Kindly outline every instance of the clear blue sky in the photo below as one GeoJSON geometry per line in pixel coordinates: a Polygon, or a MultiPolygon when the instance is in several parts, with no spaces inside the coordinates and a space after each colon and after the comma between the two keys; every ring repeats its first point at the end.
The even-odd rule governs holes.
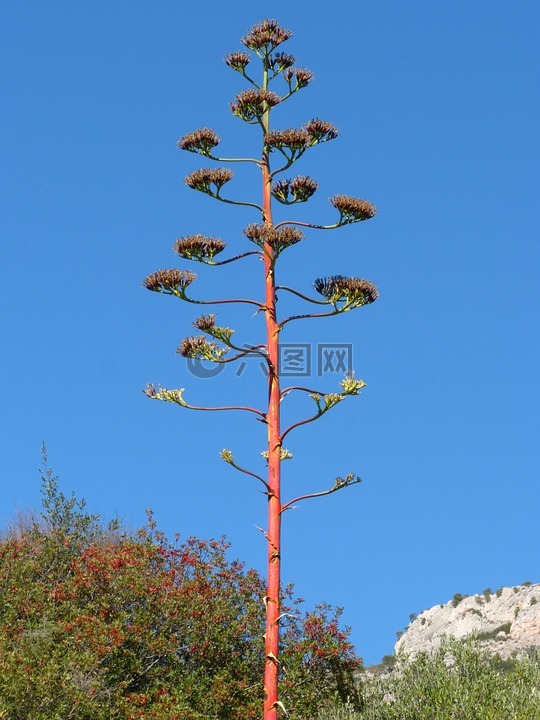
{"type": "MultiPolygon", "coordinates": [[[[285,516],[284,573],[310,605],[323,600],[343,606],[359,653],[371,664],[392,651],[395,635],[414,613],[462,593],[540,580],[538,553],[539,259],[538,183],[540,122],[538,86],[540,11],[537,2],[346,1],[315,10],[311,2],[160,3],[59,1],[3,3],[0,13],[0,53],[2,69],[1,193],[2,325],[2,523],[18,509],[39,504],[39,450],[44,439],[65,491],[73,490],[107,518],[118,514],[134,527],[144,522],[144,508],[151,506],[165,531],[205,537],[227,534],[236,555],[264,571],[265,546],[255,526],[265,524],[265,503],[256,486],[220,461],[218,451],[228,446],[240,462],[263,471],[264,428],[248,416],[194,413],[148,399],[140,392],[148,381],[184,388],[193,403],[264,402],[264,378],[254,363],[238,378],[231,369],[212,380],[193,379],[174,349],[191,328],[196,308],[141,289],[141,279],[158,268],[179,265],[170,248],[176,237],[200,232],[225,238],[233,251],[251,249],[240,231],[258,216],[248,209],[224,206],[186,188],[183,176],[206,163],[174,148],[178,137],[206,124],[221,134],[224,153],[256,152],[258,132],[230,115],[228,104],[244,81],[221,61],[252,24],[270,15],[295,32],[285,49],[314,71],[317,81],[274,113],[274,126],[291,127],[317,116],[332,121],[341,131],[339,139],[312,150],[296,167],[322,184],[312,203],[298,207],[296,216],[324,223],[334,218],[326,199],[335,192],[364,197],[379,206],[378,218],[331,233],[314,232],[283,256],[280,280],[308,293],[314,277],[337,273],[364,276],[377,284],[382,296],[376,304],[338,318],[289,326],[286,342],[352,343],[357,376],[369,383],[361,398],[350,398],[316,424],[300,429],[287,444],[296,457],[285,468],[286,495],[327,487],[338,474],[357,471],[364,483],[324,500],[307,503],[285,516]]],[[[235,267],[198,270],[197,296],[260,296],[261,267],[249,258],[235,267]]],[[[262,342],[262,322],[241,310],[220,310],[219,321],[235,327],[240,342],[262,342]]],[[[260,184],[253,168],[237,169],[235,198],[257,199],[260,184]]],[[[311,379],[329,392],[337,388],[337,376],[311,379]]],[[[309,408],[292,402],[286,417],[300,418],[309,408]]]]}

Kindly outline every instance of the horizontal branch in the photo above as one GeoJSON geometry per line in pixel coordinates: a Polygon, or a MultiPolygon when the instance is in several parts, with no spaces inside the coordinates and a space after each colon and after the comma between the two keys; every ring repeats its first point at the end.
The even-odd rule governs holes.
{"type": "Polygon", "coordinates": [[[275,289],[278,290],[284,290],[293,294],[305,300],[314,304],[327,305],[328,303],[327,301],[319,300],[311,298],[296,290],[287,286],[278,285],[275,289]]]}
{"type": "Polygon", "coordinates": [[[263,208],[257,204],[245,201],[236,201],[228,199],[222,197],[218,194],[213,194],[207,193],[212,197],[218,200],[227,204],[242,206],[251,207],[256,209],[262,213],[264,212],[263,208]]]}
{"type": "Polygon", "coordinates": [[[292,391],[301,391],[312,394],[324,394],[316,390],[301,386],[290,386],[281,390],[281,394],[282,398],[283,398],[292,391]]]}
{"type": "Polygon", "coordinates": [[[201,300],[197,300],[190,298],[184,293],[180,298],[192,304],[204,305],[223,304],[238,303],[256,305],[260,310],[266,310],[266,306],[263,304],[253,300],[249,299],[232,299],[210,300],[205,301],[201,300]]]}
{"type": "Polygon", "coordinates": [[[296,225],[301,227],[305,227],[313,229],[328,230],[335,229],[345,224],[343,223],[337,223],[330,225],[321,225],[309,223],[298,221],[282,221],[275,226],[275,230],[284,225],[296,225]]]}
{"type": "Polygon", "coordinates": [[[148,383],[143,392],[146,396],[150,398],[174,403],[191,410],[204,411],[214,411],[237,410],[250,412],[257,415],[266,423],[266,414],[258,409],[246,406],[220,406],[210,407],[190,405],[183,397],[184,389],[170,389],[158,386],[157,390],[152,383],[148,383]]]}
{"type": "Polygon", "coordinates": [[[233,162],[249,162],[257,164],[260,167],[262,167],[262,162],[254,158],[224,158],[213,156],[215,155],[205,153],[203,156],[215,161],[228,163],[233,162]]]}
{"type": "Polygon", "coordinates": [[[206,262],[203,264],[214,266],[218,266],[225,265],[248,256],[253,255],[257,255],[262,257],[262,254],[258,251],[250,251],[243,253],[228,259],[220,261],[212,262],[206,262]]]}
{"type": "Polygon", "coordinates": [[[306,494],[295,498],[282,506],[280,512],[282,513],[297,503],[304,500],[309,499],[326,496],[345,488],[361,482],[361,478],[353,474],[349,474],[344,481],[342,478],[337,478],[334,486],[328,490],[315,493],[306,494]]]}
{"type": "Polygon", "coordinates": [[[291,316],[285,319],[279,323],[279,328],[281,329],[289,322],[296,320],[314,318],[319,318],[328,317],[339,314],[343,311],[339,309],[328,313],[323,313],[303,314],[291,316]]]}
{"type": "Polygon", "coordinates": [[[213,407],[195,406],[191,405],[184,401],[182,405],[188,409],[202,411],[227,411],[232,410],[245,411],[253,413],[258,415],[266,421],[266,414],[263,412],[254,408],[249,407],[245,406],[219,406],[213,407]]]}

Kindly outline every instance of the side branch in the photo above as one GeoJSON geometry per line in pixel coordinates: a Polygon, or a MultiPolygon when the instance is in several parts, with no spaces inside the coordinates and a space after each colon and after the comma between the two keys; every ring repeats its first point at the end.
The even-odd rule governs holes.
{"type": "Polygon", "coordinates": [[[321,301],[309,297],[292,288],[285,286],[278,285],[275,290],[284,290],[293,294],[305,300],[314,304],[327,305],[328,301],[321,301]]]}
{"type": "Polygon", "coordinates": [[[238,465],[235,461],[230,450],[225,449],[220,452],[220,457],[238,471],[254,478],[260,481],[265,487],[268,494],[270,494],[271,490],[269,485],[261,476],[238,465]]]}
{"type": "Polygon", "coordinates": [[[309,223],[298,221],[283,221],[275,225],[276,229],[284,225],[294,225],[313,229],[328,230],[335,229],[342,226],[343,224],[338,222],[330,225],[321,225],[309,223]]]}
{"type": "Polygon", "coordinates": [[[187,297],[184,292],[183,294],[171,293],[190,303],[195,304],[204,305],[223,304],[238,303],[249,304],[257,306],[261,310],[266,310],[266,306],[262,303],[249,299],[232,299],[210,300],[202,301],[204,300],[197,300],[187,297]]]}
{"type": "Polygon", "coordinates": [[[223,158],[217,157],[211,154],[205,154],[205,157],[218,162],[224,162],[228,163],[233,162],[250,162],[256,164],[258,167],[262,167],[262,163],[258,160],[254,158],[223,158]]]}
{"type": "Polygon", "coordinates": [[[291,316],[287,318],[280,322],[279,326],[281,330],[288,322],[296,320],[306,319],[313,318],[320,318],[333,316],[339,314],[345,310],[341,309],[338,309],[331,312],[325,313],[303,314],[291,316]]]}
{"type": "Polygon", "coordinates": [[[256,414],[266,423],[266,414],[258,409],[245,406],[219,406],[213,407],[195,406],[188,403],[183,399],[184,388],[174,389],[170,389],[161,387],[155,388],[152,383],[148,383],[143,392],[150,398],[170,402],[192,410],[205,411],[216,411],[237,410],[249,412],[256,414]]]}
{"type": "Polygon", "coordinates": [[[283,505],[280,512],[282,513],[291,508],[295,504],[301,501],[308,499],[326,496],[350,486],[361,482],[361,478],[352,474],[347,474],[346,478],[344,479],[340,477],[336,478],[334,486],[328,490],[299,496],[295,498],[283,505]]]}

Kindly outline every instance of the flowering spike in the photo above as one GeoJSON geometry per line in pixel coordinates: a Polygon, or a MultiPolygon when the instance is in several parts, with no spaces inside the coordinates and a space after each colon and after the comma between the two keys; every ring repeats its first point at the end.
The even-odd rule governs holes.
{"type": "Polygon", "coordinates": [[[220,141],[220,137],[212,130],[206,127],[189,133],[181,138],[178,142],[177,145],[180,149],[201,154],[206,156],[209,155],[212,148],[218,145],[220,141]]]}
{"type": "Polygon", "coordinates": [[[366,200],[354,198],[347,195],[339,194],[330,198],[331,203],[340,213],[340,225],[349,224],[362,221],[373,218],[377,214],[377,210],[375,206],[366,200]]]}

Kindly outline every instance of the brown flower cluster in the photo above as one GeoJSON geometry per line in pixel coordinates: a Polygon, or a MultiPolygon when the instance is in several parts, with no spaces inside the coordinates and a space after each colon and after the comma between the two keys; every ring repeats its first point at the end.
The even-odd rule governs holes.
{"type": "Polygon", "coordinates": [[[379,296],[378,290],[374,284],[367,280],[359,278],[337,275],[324,278],[317,278],[314,283],[315,290],[319,293],[330,303],[335,304],[340,301],[344,301],[347,308],[354,307],[358,307],[369,304],[375,301],[379,296]]]}
{"type": "Polygon", "coordinates": [[[303,151],[309,147],[310,141],[310,137],[307,131],[303,128],[298,129],[292,128],[283,130],[271,130],[266,133],[265,140],[270,147],[281,149],[286,148],[293,152],[303,151]]]}
{"type": "Polygon", "coordinates": [[[308,148],[335,138],[338,136],[338,131],[331,123],[318,119],[314,119],[306,123],[303,128],[280,130],[272,130],[267,133],[265,138],[268,145],[275,148],[283,150],[285,148],[289,150],[293,154],[297,153],[301,154],[308,148]]]}
{"type": "Polygon", "coordinates": [[[242,39],[242,43],[251,50],[258,51],[262,51],[266,54],[270,53],[273,49],[288,39],[292,36],[292,32],[280,26],[277,20],[267,19],[259,23],[254,25],[242,39]]]}
{"type": "Polygon", "coordinates": [[[287,179],[278,181],[272,185],[272,193],[275,198],[282,203],[289,204],[307,201],[316,191],[319,185],[315,180],[307,176],[298,176],[291,181],[287,179]]]}
{"type": "Polygon", "coordinates": [[[223,251],[226,245],[224,241],[218,238],[208,237],[198,234],[177,239],[172,248],[182,257],[186,259],[203,261],[207,259],[213,260],[214,256],[223,251]]]}
{"type": "Polygon", "coordinates": [[[189,174],[185,179],[186,184],[191,188],[211,195],[215,195],[219,193],[224,184],[231,180],[234,174],[229,168],[217,168],[215,169],[203,169],[197,170],[189,174]],[[211,185],[215,186],[215,190],[212,189],[211,185]]]}
{"type": "Polygon", "coordinates": [[[220,138],[215,131],[205,127],[206,128],[199,129],[187,134],[178,141],[177,145],[180,149],[205,155],[209,154],[212,148],[218,145],[220,141],[220,138]]]}
{"type": "Polygon", "coordinates": [[[224,58],[225,61],[228,66],[237,71],[243,73],[246,67],[249,63],[251,58],[249,54],[243,51],[239,51],[235,52],[232,52],[224,58]]]}
{"type": "Polygon", "coordinates": [[[363,221],[372,218],[377,214],[377,210],[375,206],[366,200],[351,197],[346,195],[341,194],[333,196],[330,200],[331,204],[340,212],[340,224],[346,224],[363,221]]]}
{"type": "Polygon", "coordinates": [[[195,328],[204,332],[210,332],[215,326],[216,314],[204,314],[194,319],[193,325],[195,328]]]}
{"type": "Polygon", "coordinates": [[[143,281],[143,286],[151,291],[160,292],[168,294],[176,294],[182,295],[185,288],[195,280],[197,276],[194,272],[173,268],[175,269],[163,269],[155,272],[146,277],[143,281]]]}
{"type": "Polygon", "coordinates": [[[314,75],[310,70],[303,68],[296,68],[288,67],[282,75],[291,87],[294,79],[296,81],[295,90],[305,87],[313,80],[314,75]]]}
{"type": "Polygon", "coordinates": [[[339,134],[337,128],[329,122],[316,118],[310,121],[304,126],[311,139],[311,145],[313,145],[328,141],[336,138],[339,134]]]}
{"type": "Polygon", "coordinates": [[[253,122],[261,118],[266,111],[281,102],[281,97],[277,94],[271,91],[259,89],[260,90],[248,89],[238,94],[235,101],[230,104],[232,113],[247,122],[253,122]]]}
{"type": "Polygon", "coordinates": [[[205,359],[211,361],[218,362],[227,351],[225,348],[220,348],[215,342],[207,340],[204,335],[185,338],[180,344],[177,349],[177,353],[184,357],[196,359],[205,359]]]}
{"type": "Polygon", "coordinates": [[[295,63],[296,59],[293,55],[285,53],[280,52],[274,54],[270,59],[270,63],[273,70],[277,74],[291,67],[295,63]]]}
{"type": "Polygon", "coordinates": [[[261,224],[251,224],[243,231],[247,238],[260,247],[264,247],[266,242],[277,255],[287,248],[303,240],[304,236],[303,232],[298,228],[290,226],[285,226],[277,229],[272,226],[261,224]]]}

